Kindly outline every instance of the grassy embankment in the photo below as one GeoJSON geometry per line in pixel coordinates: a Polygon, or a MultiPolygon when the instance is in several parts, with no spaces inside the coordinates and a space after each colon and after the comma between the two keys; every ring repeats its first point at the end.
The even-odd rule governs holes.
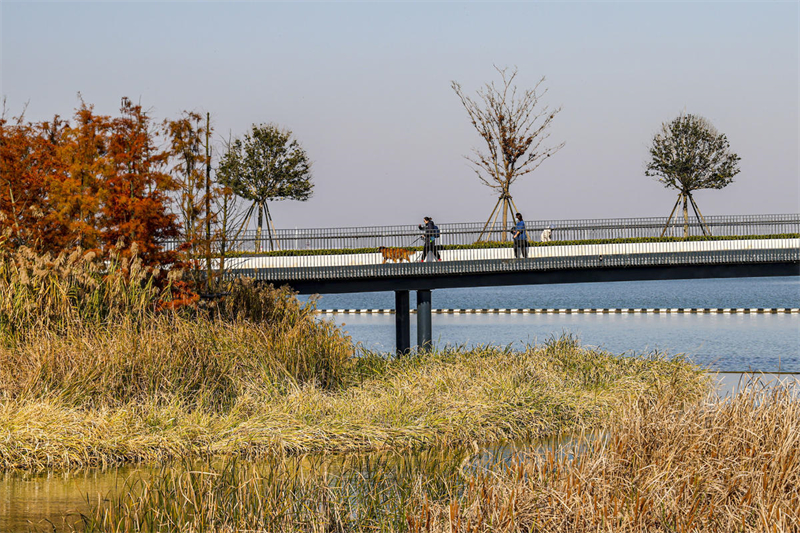
{"type": "Polygon", "coordinates": [[[569,428],[596,426],[633,401],[652,401],[665,395],[678,404],[696,402],[705,392],[706,380],[698,369],[681,360],[667,361],[659,357],[623,357],[584,349],[567,337],[518,352],[492,347],[421,354],[398,359],[368,353],[356,355],[354,345],[333,323],[315,321],[312,307],[300,305],[289,291],[256,287],[243,281],[232,286],[228,297],[210,307],[170,309],[175,291],[155,289],[152,275],[136,262],[115,257],[101,259],[79,252],[53,258],[22,252],[0,256],[0,469],[65,468],[229,454],[249,457],[278,452],[344,451],[448,445],[535,436],[569,428]]]}

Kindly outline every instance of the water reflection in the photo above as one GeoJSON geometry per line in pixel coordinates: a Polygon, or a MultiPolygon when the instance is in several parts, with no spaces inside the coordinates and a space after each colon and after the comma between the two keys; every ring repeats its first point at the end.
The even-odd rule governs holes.
{"type": "Polygon", "coordinates": [[[136,474],[140,469],[133,467],[126,467],[104,470],[87,470],[79,472],[40,473],[18,472],[5,473],[0,484],[0,531],[7,532],[52,531],[54,527],[59,531],[68,530],[68,523],[75,523],[78,518],[75,513],[88,511],[87,499],[95,502],[117,492],[128,476],[136,474]]]}

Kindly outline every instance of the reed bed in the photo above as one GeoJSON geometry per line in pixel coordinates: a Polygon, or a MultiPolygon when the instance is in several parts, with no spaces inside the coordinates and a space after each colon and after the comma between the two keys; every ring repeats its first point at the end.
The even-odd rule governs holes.
{"type": "Polygon", "coordinates": [[[754,381],[740,396],[677,408],[673,402],[652,398],[634,402],[596,433],[576,434],[551,446],[530,446],[523,454],[487,456],[485,449],[445,447],[401,454],[393,453],[336,457],[281,456],[253,465],[234,460],[218,464],[178,465],[145,478],[131,479],[118,497],[93,504],[74,527],[80,531],[348,532],[352,531],[467,532],[794,532],[800,527],[800,457],[798,451],[800,408],[796,389],[766,389],[754,381]]]}
{"type": "Polygon", "coordinates": [[[115,250],[102,258],[82,251],[39,257],[23,250],[14,255],[0,254],[0,430],[0,469],[39,469],[69,468],[218,455],[257,457],[275,453],[344,452],[478,443],[510,438],[530,438],[572,428],[598,426],[630,402],[667,395],[676,403],[693,403],[704,395],[708,382],[700,370],[680,358],[668,359],[660,354],[624,357],[582,347],[574,338],[563,336],[518,352],[489,346],[469,350],[454,348],[400,358],[361,352],[334,323],[316,320],[311,305],[301,305],[290,291],[244,282],[232,283],[223,299],[201,306],[175,273],[165,276],[157,270],[143,268],[132,251],[115,250]]]}
{"type": "Polygon", "coordinates": [[[800,403],[797,388],[767,388],[756,379],[735,397],[679,410],[667,397],[634,402],[598,437],[578,439],[562,448],[521,460],[498,472],[478,474],[469,479],[463,497],[437,506],[418,506],[412,516],[410,531],[484,532],[488,531],[647,532],[800,532],[800,403]]]}
{"type": "Polygon", "coordinates": [[[171,466],[151,475],[128,478],[118,497],[94,503],[89,511],[78,514],[67,520],[73,529],[87,532],[168,531],[194,532],[285,531],[399,531],[406,527],[408,506],[418,493],[425,492],[438,499],[453,497],[462,477],[462,465],[468,454],[462,449],[430,449],[406,454],[392,453],[336,457],[308,456],[299,457],[285,456],[255,464],[234,460],[219,464],[183,464],[171,466]]]}
{"type": "MultiPolygon", "coordinates": [[[[5,468],[68,468],[208,455],[235,455],[253,458],[284,452],[292,453],[361,451],[489,442],[501,439],[529,438],[577,427],[595,427],[635,397],[654,397],[671,391],[676,401],[693,402],[705,392],[705,380],[698,370],[684,362],[614,356],[580,347],[576,342],[560,339],[519,352],[487,347],[470,351],[449,350],[391,361],[373,354],[351,362],[338,385],[325,387],[319,380],[300,381],[281,363],[266,357],[269,337],[257,336],[257,330],[231,327],[223,329],[203,328],[204,334],[225,334],[227,340],[213,339],[221,354],[199,372],[182,350],[180,341],[197,348],[199,342],[181,329],[166,338],[153,337],[150,348],[136,348],[144,354],[135,365],[125,366],[124,352],[114,357],[99,349],[85,350],[83,359],[66,358],[58,372],[31,371],[16,386],[16,395],[0,403],[0,428],[7,437],[0,442],[0,464],[5,468]],[[564,365],[582,358],[581,371],[564,365]],[[230,353],[219,347],[231,343],[230,353]],[[93,359],[104,352],[100,364],[93,359]],[[219,375],[203,381],[204,375],[219,375]]],[[[282,338],[280,349],[291,347],[292,339],[282,338]]]]}
{"type": "Polygon", "coordinates": [[[39,255],[24,247],[16,251],[0,247],[0,333],[5,343],[13,342],[17,336],[36,334],[43,330],[52,331],[64,331],[73,325],[86,322],[99,323],[117,316],[138,317],[145,313],[160,294],[152,282],[159,273],[148,273],[140,261],[123,256],[121,249],[115,248],[105,257],[98,257],[97,252],[78,249],[52,257],[48,254],[39,255]]]}

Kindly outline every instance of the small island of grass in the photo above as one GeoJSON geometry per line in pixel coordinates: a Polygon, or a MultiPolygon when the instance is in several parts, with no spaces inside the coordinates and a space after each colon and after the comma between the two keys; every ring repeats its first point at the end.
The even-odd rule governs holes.
{"type": "Polygon", "coordinates": [[[231,284],[224,299],[201,303],[181,295],[181,282],[173,280],[159,287],[157,272],[144,270],[137,260],[119,257],[99,258],[77,251],[50,259],[23,252],[4,258],[0,273],[0,335],[0,390],[2,394],[0,463],[4,469],[59,469],[217,456],[257,457],[277,452],[295,453],[365,451],[490,442],[501,439],[534,438],[567,430],[597,426],[629,401],[666,395],[678,402],[694,402],[706,393],[707,380],[701,370],[680,359],[619,356],[583,347],[567,336],[519,351],[489,346],[471,349],[450,348],[398,358],[357,350],[350,339],[332,323],[315,319],[312,305],[301,305],[290,291],[241,281],[231,284]]]}

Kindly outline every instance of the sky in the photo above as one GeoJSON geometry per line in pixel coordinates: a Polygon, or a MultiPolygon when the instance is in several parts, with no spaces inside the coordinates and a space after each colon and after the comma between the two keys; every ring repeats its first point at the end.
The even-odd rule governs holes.
{"type": "Polygon", "coordinates": [[[660,127],[682,113],[702,115],[727,136],[732,150],[741,157],[741,172],[726,189],[698,191],[694,196],[704,215],[800,213],[800,154],[798,134],[800,15],[799,2],[291,2],[4,2],[0,3],[0,92],[12,117],[23,111],[31,122],[72,115],[81,97],[99,113],[116,115],[122,96],[142,104],[156,121],[177,117],[184,110],[212,113],[217,155],[223,151],[225,139],[241,136],[254,124],[272,123],[291,130],[313,161],[314,195],[307,202],[285,201],[270,204],[277,228],[415,224],[427,215],[439,222],[484,222],[496,203],[495,193],[479,181],[465,156],[482,145],[450,83],[456,80],[470,96],[487,83],[500,80],[495,68],[518,68],[517,87],[526,90],[545,77],[542,104],[562,110],[553,120],[548,143],[565,147],[511,187],[511,195],[526,220],[668,216],[678,194],[644,174],[650,143],[660,127]]]}

